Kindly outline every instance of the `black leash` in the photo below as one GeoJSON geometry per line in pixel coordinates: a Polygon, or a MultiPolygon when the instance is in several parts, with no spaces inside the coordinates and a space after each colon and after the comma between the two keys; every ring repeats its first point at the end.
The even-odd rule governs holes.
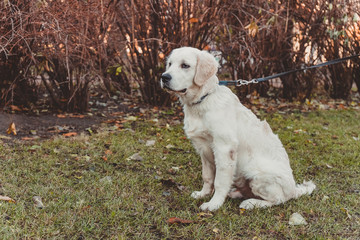
{"type": "Polygon", "coordinates": [[[245,80],[239,79],[237,80],[219,81],[219,85],[229,85],[240,86],[247,85],[253,83],[257,83],[266,81],[286,75],[300,71],[305,71],[305,70],[317,68],[335,64],[354,58],[359,57],[360,55],[360,54],[355,54],[357,55],[354,55],[342,58],[336,59],[323,63],[298,69],[292,70],[285,72],[280,73],[265,77],[252,79],[253,80],[245,80]]]}

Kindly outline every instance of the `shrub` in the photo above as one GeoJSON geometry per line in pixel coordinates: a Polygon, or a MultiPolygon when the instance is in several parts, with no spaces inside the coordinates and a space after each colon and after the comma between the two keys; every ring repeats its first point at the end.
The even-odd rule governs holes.
{"type": "Polygon", "coordinates": [[[17,105],[30,106],[32,102],[36,101],[37,97],[37,91],[35,87],[35,80],[32,76],[31,71],[31,67],[36,61],[33,50],[37,46],[31,37],[31,31],[33,27],[32,20],[30,1],[2,1],[0,4],[0,106],[3,106],[8,103],[17,105]]]}
{"type": "MultiPolygon", "coordinates": [[[[67,1],[54,1],[46,0],[32,1],[9,0],[0,2],[0,105],[11,104],[30,106],[35,103],[39,94],[38,78],[49,94],[52,107],[66,111],[84,111],[88,110],[89,87],[95,82],[103,83],[111,94],[117,90],[127,95],[137,95],[143,103],[155,105],[169,105],[169,95],[160,89],[159,79],[164,69],[165,56],[174,48],[188,46],[221,52],[222,73],[230,73],[232,79],[253,79],[353,54],[359,53],[359,5],[354,1],[350,1],[345,5],[338,1],[311,0],[299,1],[243,1],[227,0],[223,1],[203,0],[159,0],[143,1],[139,0],[67,1]]],[[[319,70],[300,72],[282,77],[278,83],[282,90],[282,98],[303,100],[310,98],[315,90],[321,88],[334,98],[347,98],[354,80],[360,87],[360,59],[350,61],[319,70]]],[[[256,92],[266,97],[273,81],[236,89],[240,97],[256,92]]]]}
{"type": "Polygon", "coordinates": [[[119,30],[126,39],[126,50],[118,58],[121,67],[118,72],[119,78],[124,84],[136,83],[139,89],[143,102],[155,105],[163,105],[168,103],[168,94],[161,90],[159,84],[159,80],[162,72],[164,72],[164,56],[168,55],[173,48],[184,46],[190,46],[200,48],[204,48],[208,45],[215,33],[216,27],[213,23],[213,19],[216,19],[218,10],[215,1],[207,0],[197,1],[193,0],[187,1],[180,0],[150,1],[122,0],[118,0],[110,7],[115,9],[116,19],[116,23],[119,30]]]}

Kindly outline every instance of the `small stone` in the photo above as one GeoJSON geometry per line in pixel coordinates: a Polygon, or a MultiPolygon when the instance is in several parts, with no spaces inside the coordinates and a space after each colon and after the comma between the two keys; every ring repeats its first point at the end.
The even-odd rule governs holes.
{"type": "Polygon", "coordinates": [[[168,149],[172,149],[176,147],[175,146],[171,144],[169,144],[165,147],[168,149]]]}
{"type": "Polygon", "coordinates": [[[306,221],[301,214],[297,213],[295,213],[291,215],[289,219],[289,224],[292,225],[306,225],[307,223],[306,221]]]}
{"type": "Polygon", "coordinates": [[[139,153],[136,153],[134,154],[128,158],[128,160],[141,161],[145,160],[142,158],[144,157],[141,157],[139,153]]]}
{"type": "Polygon", "coordinates": [[[101,183],[107,183],[111,184],[112,183],[112,179],[111,176],[106,176],[102,178],[99,180],[101,183]]]}
{"type": "Polygon", "coordinates": [[[156,145],[155,144],[155,140],[150,140],[146,141],[146,144],[145,144],[147,147],[152,146],[156,145]]]}
{"type": "Polygon", "coordinates": [[[40,196],[34,196],[33,199],[34,203],[37,208],[42,209],[45,207],[44,204],[43,204],[40,196]]]}
{"type": "Polygon", "coordinates": [[[172,194],[169,192],[165,191],[161,194],[164,196],[170,196],[172,194]]]}
{"type": "Polygon", "coordinates": [[[325,201],[329,199],[329,197],[330,196],[324,195],[322,199],[322,201],[325,201]]]}

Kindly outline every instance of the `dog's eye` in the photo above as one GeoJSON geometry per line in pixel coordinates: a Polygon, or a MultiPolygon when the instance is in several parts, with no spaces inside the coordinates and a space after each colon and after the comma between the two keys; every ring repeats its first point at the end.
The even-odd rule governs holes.
{"type": "Polygon", "coordinates": [[[182,68],[186,69],[190,67],[190,66],[184,63],[182,65],[181,63],[181,68],[182,68]]]}

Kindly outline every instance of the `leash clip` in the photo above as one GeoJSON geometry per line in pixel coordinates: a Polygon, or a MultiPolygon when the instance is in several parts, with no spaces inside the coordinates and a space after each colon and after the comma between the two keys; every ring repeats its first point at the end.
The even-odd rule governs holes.
{"type": "Polygon", "coordinates": [[[237,80],[236,81],[236,85],[237,87],[245,85],[248,85],[254,83],[258,83],[258,80],[257,79],[253,79],[249,81],[241,79],[237,80]]]}

